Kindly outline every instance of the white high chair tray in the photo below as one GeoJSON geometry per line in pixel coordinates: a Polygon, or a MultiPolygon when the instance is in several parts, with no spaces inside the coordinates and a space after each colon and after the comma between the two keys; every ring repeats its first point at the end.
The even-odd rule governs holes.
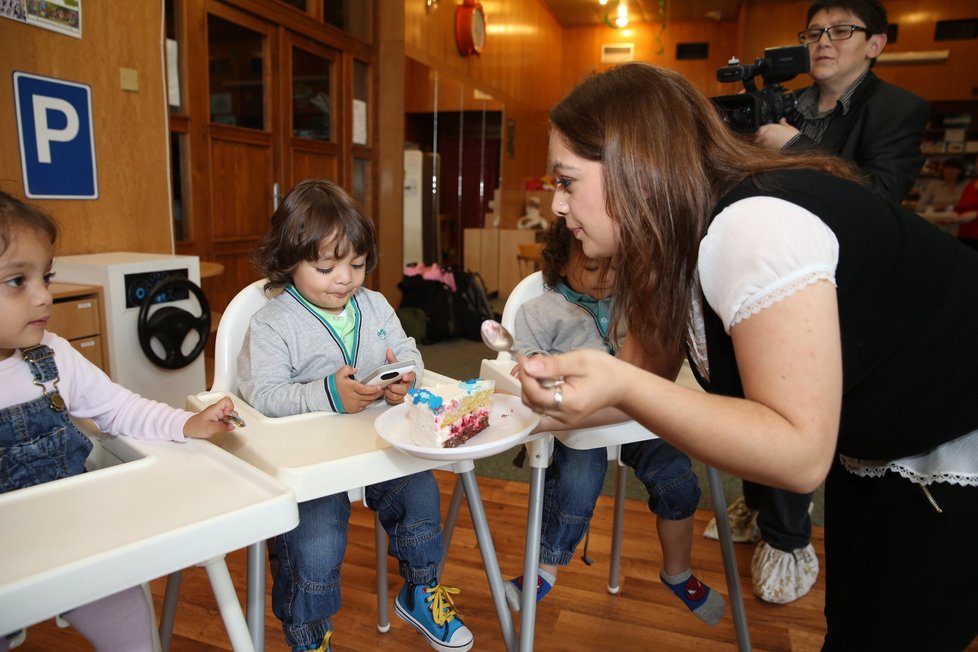
{"type": "Polygon", "coordinates": [[[490,426],[457,448],[435,448],[416,445],[411,438],[408,416],[409,405],[399,405],[382,413],[376,418],[375,427],[380,436],[393,446],[410,454],[427,459],[449,461],[481,458],[505,451],[519,444],[539,422],[540,417],[522,403],[519,397],[496,392],[490,413],[490,426]]]}
{"type": "MultiPolygon", "coordinates": [[[[444,466],[447,460],[429,460],[403,453],[379,436],[374,427],[375,419],[390,407],[381,400],[362,412],[351,414],[339,414],[320,412],[278,418],[266,417],[237,396],[231,396],[238,413],[247,425],[209,440],[233,455],[286,484],[294,491],[298,502],[347,491],[352,487],[360,487],[444,466]]],[[[198,410],[229,394],[222,392],[204,392],[188,398],[188,409],[198,410]]],[[[426,370],[423,383],[429,385],[452,380],[442,375],[426,370]]]]}
{"type": "Polygon", "coordinates": [[[295,498],[287,487],[216,447],[195,439],[185,443],[140,441],[124,437],[104,437],[102,445],[126,463],[0,495],[0,618],[0,634],[17,630],[107,595],[219,556],[291,529],[299,522],[295,498]]]}

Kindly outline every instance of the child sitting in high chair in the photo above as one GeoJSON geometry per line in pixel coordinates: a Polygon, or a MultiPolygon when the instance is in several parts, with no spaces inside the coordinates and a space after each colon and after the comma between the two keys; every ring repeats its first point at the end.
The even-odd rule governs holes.
{"type": "MultiPolygon", "coordinates": [[[[542,268],[546,292],[522,305],[515,318],[516,350],[525,356],[562,353],[581,348],[596,348],[616,355],[625,335],[623,327],[613,330],[611,289],[612,272],[605,262],[588,258],[562,218],[556,218],[547,233],[542,268]]],[[[656,525],[663,556],[662,581],[698,618],[713,626],[721,620],[726,606],[723,597],[696,578],[690,568],[694,516],[701,493],[688,457],[662,440],[657,438],[621,445],[621,461],[632,468],[649,492],[649,509],[657,516],[656,525]]],[[[555,586],[559,566],[568,565],[589,524],[608,468],[606,447],[587,450],[570,449],[555,438],[553,460],[546,470],[539,570],[536,592],[538,602],[555,586]]],[[[505,584],[507,600],[512,609],[519,612],[523,588],[522,575],[505,584]]],[[[518,375],[518,364],[512,374],[518,375]]]]}
{"type": "MultiPolygon", "coordinates": [[[[365,276],[377,265],[376,228],[341,188],[328,181],[305,180],[292,189],[272,216],[270,231],[258,246],[255,265],[269,279],[265,289],[281,291],[253,316],[238,359],[239,390],[245,400],[267,416],[280,417],[317,411],[358,413],[382,397],[388,404],[400,404],[417,376],[412,372],[385,388],[359,382],[375,367],[400,360],[413,360],[421,374],[424,366],[414,340],[406,335],[393,309],[383,295],[363,287],[365,276]]],[[[394,602],[395,613],[418,630],[435,650],[464,652],[472,647],[473,636],[460,619],[450,595],[459,591],[440,585],[437,576],[443,554],[438,485],[430,470],[366,487],[366,504],[377,512],[389,538],[389,553],[398,560],[404,583],[394,602]]],[[[277,538],[279,564],[274,576],[272,603],[274,614],[282,621],[286,640],[293,650],[329,650],[333,628],[332,617],[340,608],[340,570],[346,547],[350,505],[346,492],[299,503],[299,526],[277,538]]],[[[324,432],[324,437],[342,435],[324,432]]]]}
{"type": "MultiPolygon", "coordinates": [[[[46,330],[53,301],[48,287],[54,274],[52,268],[57,226],[43,211],[0,191],[0,387],[0,494],[83,473],[93,445],[69,418],[92,419],[104,432],[144,439],[184,442],[188,436],[205,438],[235,428],[223,419],[235,413],[232,400],[225,398],[195,414],[146,399],[112,382],[104,373],[75,350],[66,340],[46,330]]],[[[152,651],[156,639],[153,608],[142,586],[137,586],[66,612],[62,617],[99,650],[152,651]]],[[[19,632],[0,632],[0,651],[6,651],[19,632]]],[[[17,523],[4,523],[2,527],[18,527],[17,523]]]]}

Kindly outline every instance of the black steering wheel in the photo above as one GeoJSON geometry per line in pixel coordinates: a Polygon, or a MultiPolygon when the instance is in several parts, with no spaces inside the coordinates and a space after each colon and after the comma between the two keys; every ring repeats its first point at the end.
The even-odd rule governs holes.
{"type": "Polygon", "coordinates": [[[189,365],[204,351],[210,331],[211,319],[209,304],[200,287],[186,278],[171,276],[158,283],[143,300],[140,306],[137,325],[138,337],[143,352],[156,365],[165,369],[179,369],[189,365]],[[187,289],[193,294],[199,305],[201,314],[195,316],[184,309],[172,306],[164,306],[150,313],[150,309],[158,296],[179,288],[187,289]],[[187,335],[195,331],[198,335],[198,342],[189,354],[183,354],[182,345],[187,335]],[[164,357],[160,357],[150,344],[155,339],[163,349],[164,357]]]}

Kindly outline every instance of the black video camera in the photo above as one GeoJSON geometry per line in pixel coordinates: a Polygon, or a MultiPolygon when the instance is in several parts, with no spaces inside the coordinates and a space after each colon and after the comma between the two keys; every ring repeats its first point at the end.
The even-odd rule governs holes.
{"type": "Polygon", "coordinates": [[[796,108],[796,97],[794,93],[783,88],[781,83],[810,70],[809,49],[807,45],[799,45],[764,49],[764,58],[757,58],[753,64],[741,64],[733,57],[727,65],[717,70],[717,80],[724,83],[742,81],[746,93],[720,96],[711,98],[718,109],[724,121],[735,132],[744,134],[753,133],[762,125],[780,121],[782,117],[790,118],[796,108]],[[759,74],[764,79],[764,85],[761,89],[757,89],[756,78],[759,74]]]}

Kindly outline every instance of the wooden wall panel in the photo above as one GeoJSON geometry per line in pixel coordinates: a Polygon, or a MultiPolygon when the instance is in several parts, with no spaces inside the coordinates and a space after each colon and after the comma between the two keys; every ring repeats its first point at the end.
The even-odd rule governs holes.
{"type": "MultiPolygon", "coordinates": [[[[978,18],[978,8],[973,0],[942,0],[936,3],[928,0],[889,0],[885,3],[890,23],[899,25],[898,39],[886,46],[884,53],[949,50],[950,56],[945,62],[911,64],[881,63],[874,67],[874,72],[883,79],[913,92],[930,101],[963,100],[978,100],[978,40],[934,41],[935,23],[942,20],[978,18]]],[[[741,60],[750,61],[762,55],[764,47],[786,43],[796,43],[796,33],[804,27],[809,2],[746,4],[742,13],[743,25],[740,52],[741,60]]],[[[786,86],[797,88],[809,84],[808,76],[802,76],[786,86]]]]}
{"type": "Polygon", "coordinates": [[[120,250],[173,253],[168,176],[168,143],[161,46],[162,2],[127,3],[124,29],[119,26],[120,15],[115,2],[86,2],[83,6],[83,38],[78,39],[6,19],[0,19],[0,159],[0,188],[22,198],[24,193],[12,84],[12,72],[21,71],[90,85],[92,96],[99,198],[95,200],[39,200],[35,202],[58,218],[63,232],[58,253],[65,255],[120,250]],[[136,69],[139,77],[139,92],[122,91],[120,87],[120,68],[136,69]]]}
{"type": "Polygon", "coordinates": [[[615,30],[605,26],[565,29],[565,42],[575,44],[565,49],[563,71],[564,85],[568,88],[591,72],[610,69],[616,64],[600,62],[602,45],[632,43],[635,47],[635,59],[676,70],[682,73],[707,95],[727,94],[738,91],[716,81],[716,69],[725,63],[736,49],[737,33],[737,22],[688,21],[668,23],[663,30],[660,23],[637,23],[627,29],[615,30]],[[709,49],[708,58],[700,60],[677,60],[676,45],[682,43],[700,43],[707,42],[709,49]]]}
{"type": "Polygon", "coordinates": [[[404,6],[401,2],[375,13],[376,59],[379,63],[371,68],[376,82],[378,109],[372,112],[376,120],[375,172],[374,179],[376,189],[374,214],[378,227],[378,250],[382,254],[369,285],[384,294],[393,305],[399,305],[400,291],[397,286],[402,279],[403,223],[403,190],[405,123],[405,49],[404,6]]]}
{"type": "Polygon", "coordinates": [[[565,49],[562,28],[541,0],[502,0],[485,4],[487,16],[487,38],[482,55],[463,57],[458,53],[454,39],[454,3],[441,3],[433,12],[426,12],[422,2],[405,4],[405,53],[439,74],[488,93],[505,105],[505,119],[515,123],[513,158],[504,154],[502,159],[501,226],[513,226],[524,211],[523,194],[526,180],[546,174],[547,130],[547,111],[564,93],[561,77],[562,53],[565,49]]]}

